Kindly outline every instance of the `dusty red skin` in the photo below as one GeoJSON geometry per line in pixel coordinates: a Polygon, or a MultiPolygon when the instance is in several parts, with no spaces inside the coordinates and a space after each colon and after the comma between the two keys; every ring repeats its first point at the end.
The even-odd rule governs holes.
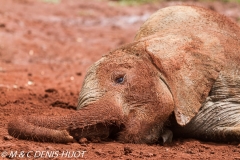
{"type": "MultiPolygon", "coordinates": [[[[155,159],[167,159],[172,158],[179,159],[206,158],[215,159],[238,159],[240,150],[238,144],[222,144],[186,139],[175,139],[171,146],[147,145],[123,144],[114,142],[100,143],[92,143],[82,146],[77,143],[67,144],[41,143],[14,139],[10,140],[3,140],[7,133],[7,123],[11,120],[13,116],[22,115],[45,115],[49,116],[56,115],[65,115],[76,111],[66,108],[71,108],[76,105],[79,90],[87,67],[102,56],[101,55],[121,44],[131,42],[140,24],[133,24],[125,28],[111,25],[107,26],[88,26],[82,27],[71,25],[66,27],[67,20],[62,24],[44,20],[51,15],[58,16],[65,18],[79,18],[79,6],[93,10],[92,15],[88,15],[83,19],[98,19],[100,15],[104,17],[110,17],[117,14],[121,15],[140,14],[143,10],[153,12],[160,8],[155,5],[144,6],[139,8],[119,7],[111,7],[104,3],[80,1],[66,1],[60,5],[46,4],[34,1],[12,1],[4,0],[0,2],[0,17],[3,18],[3,26],[1,23],[0,34],[2,39],[0,53],[0,65],[1,69],[0,76],[0,96],[1,94],[0,104],[2,112],[0,112],[0,137],[0,152],[14,150],[22,151],[35,150],[70,150],[74,151],[79,150],[86,150],[85,159],[118,159],[121,157],[125,159],[140,159],[144,158],[155,159]],[[27,81],[33,81],[35,85],[27,85],[27,81]],[[43,20],[35,20],[37,16],[42,16],[43,20]],[[34,16],[29,16],[29,12],[35,12],[34,16]],[[56,90],[46,90],[52,88],[56,90]]],[[[209,6],[218,10],[229,5],[214,4],[209,6]]],[[[235,9],[239,8],[236,4],[235,9]]]]}

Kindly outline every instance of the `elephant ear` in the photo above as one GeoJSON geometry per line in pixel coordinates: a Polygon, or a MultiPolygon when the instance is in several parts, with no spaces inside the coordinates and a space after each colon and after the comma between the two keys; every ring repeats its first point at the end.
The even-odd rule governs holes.
{"type": "Polygon", "coordinates": [[[187,124],[198,112],[201,106],[204,102],[209,94],[210,91],[213,84],[217,78],[223,66],[224,52],[224,48],[220,45],[220,41],[216,36],[212,36],[211,33],[203,32],[198,33],[193,35],[185,31],[177,31],[175,32],[156,35],[144,40],[145,42],[146,51],[150,57],[151,61],[160,72],[162,77],[161,78],[168,86],[172,94],[174,100],[175,106],[174,111],[176,119],[179,125],[183,126],[187,124]]]}

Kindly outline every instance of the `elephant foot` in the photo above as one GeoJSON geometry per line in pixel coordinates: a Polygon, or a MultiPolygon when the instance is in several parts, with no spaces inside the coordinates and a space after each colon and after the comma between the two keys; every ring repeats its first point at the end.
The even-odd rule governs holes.
{"type": "Polygon", "coordinates": [[[165,129],[161,135],[161,139],[162,141],[161,142],[164,146],[164,144],[168,144],[172,142],[173,134],[173,132],[171,130],[167,129],[165,129]]]}

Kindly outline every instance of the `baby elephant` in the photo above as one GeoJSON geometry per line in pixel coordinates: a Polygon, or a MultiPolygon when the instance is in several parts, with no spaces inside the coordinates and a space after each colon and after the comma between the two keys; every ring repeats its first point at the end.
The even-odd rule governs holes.
{"type": "Polygon", "coordinates": [[[172,134],[185,136],[213,141],[240,141],[240,28],[234,23],[225,17],[206,9],[192,6],[175,6],[162,9],[154,14],[142,25],[133,42],[110,52],[91,66],[87,73],[79,97],[77,110],[74,114],[56,117],[31,116],[27,117],[18,117],[8,124],[8,133],[15,137],[43,141],[51,141],[61,143],[67,143],[83,137],[91,138],[96,137],[106,138],[113,137],[123,142],[138,143],[156,143],[160,141],[167,142],[171,141],[172,134]]]}

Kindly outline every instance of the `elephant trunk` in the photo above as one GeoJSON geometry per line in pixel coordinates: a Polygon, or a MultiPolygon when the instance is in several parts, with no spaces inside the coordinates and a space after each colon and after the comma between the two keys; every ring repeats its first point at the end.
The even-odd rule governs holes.
{"type": "Polygon", "coordinates": [[[60,130],[49,128],[45,126],[39,125],[38,122],[42,122],[42,123],[46,122],[53,123],[57,122],[59,119],[59,117],[55,117],[55,119],[42,116],[40,117],[36,117],[31,116],[27,117],[18,117],[8,123],[8,133],[14,137],[22,139],[26,139],[44,142],[52,141],[53,142],[66,143],[71,142],[74,140],[72,136],[71,137],[67,131],[68,130],[60,130]],[[32,119],[31,120],[31,121],[28,120],[32,119]]]}
{"type": "Polygon", "coordinates": [[[71,114],[64,116],[58,116],[52,117],[42,116],[38,117],[34,116],[24,117],[18,117],[8,123],[8,130],[9,134],[15,137],[23,139],[28,139],[38,141],[48,141],[59,143],[66,143],[74,141],[74,138],[78,138],[82,136],[86,136],[86,129],[88,130],[87,134],[89,134],[97,136],[103,134],[103,132],[108,132],[107,126],[114,124],[115,125],[120,125],[122,121],[123,117],[120,108],[105,102],[101,103],[97,103],[91,104],[82,108],[74,113],[75,114],[71,114]],[[99,133],[97,129],[102,129],[104,125],[106,129],[99,133]],[[88,129],[91,131],[96,133],[90,133],[88,129]],[[81,133],[75,133],[78,132],[83,132],[81,133]]]}

